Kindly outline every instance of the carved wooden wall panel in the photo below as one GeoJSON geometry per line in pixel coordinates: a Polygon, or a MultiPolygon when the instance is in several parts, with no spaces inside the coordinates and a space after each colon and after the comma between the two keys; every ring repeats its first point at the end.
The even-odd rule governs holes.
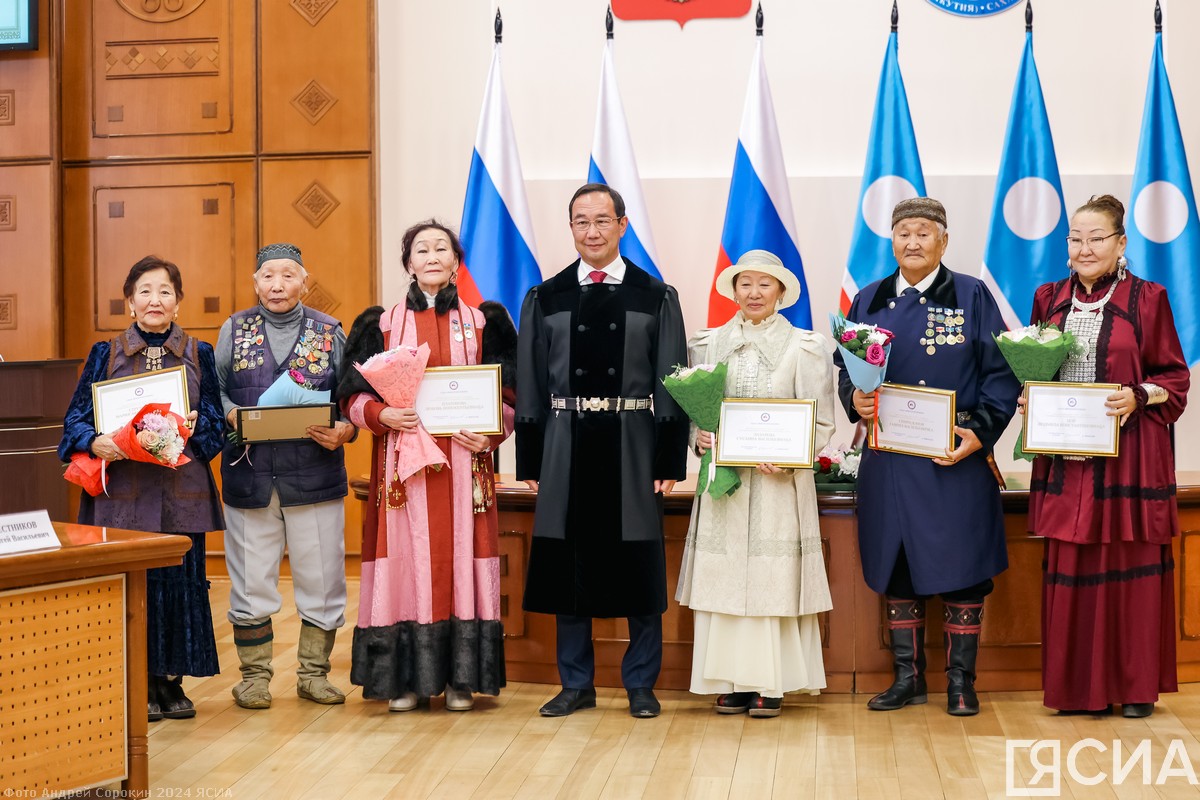
{"type": "Polygon", "coordinates": [[[63,82],[65,95],[76,100],[63,106],[64,158],[69,161],[119,156],[223,155],[253,152],[255,141],[255,50],[254,3],[232,0],[71,0],[64,26],[66,41],[77,43],[63,52],[63,82]]]}
{"type": "Polygon", "coordinates": [[[58,218],[55,202],[56,171],[52,163],[0,165],[0,354],[7,360],[39,360],[57,355],[60,319],[57,309],[57,249],[46,244],[56,241],[58,218]]]}
{"type": "Polygon", "coordinates": [[[261,165],[260,236],[262,242],[289,241],[300,247],[309,276],[309,294],[304,299],[305,304],[341,319],[347,330],[357,314],[375,302],[371,277],[373,260],[373,208],[371,202],[371,160],[365,157],[291,160],[264,160],[261,165]]]}
{"type": "Polygon", "coordinates": [[[260,52],[262,148],[264,153],[365,152],[373,147],[372,119],[374,54],[373,49],[373,3],[356,0],[274,0],[260,4],[262,39],[260,52]]]}
{"type": "Polygon", "coordinates": [[[161,164],[69,169],[65,172],[64,220],[68,231],[64,254],[72,278],[66,294],[67,354],[80,355],[96,340],[108,338],[129,325],[128,309],[122,297],[122,285],[129,268],[144,255],[156,254],[179,265],[184,282],[185,297],[180,307],[178,323],[197,336],[214,343],[220,324],[238,307],[253,304],[252,265],[257,246],[254,168],[251,162],[208,162],[187,164],[161,164]]]}
{"type": "MultiPolygon", "coordinates": [[[[39,50],[35,51],[10,51],[4,53],[0,62],[0,160],[32,158],[50,160],[55,150],[53,99],[56,95],[54,87],[54,65],[50,54],[54,20],[48,16],[51,12],[49,0],[40,0],[39,50]]],[[[0,194],[7,192],[4,184],[0,184],[0,194]]]]}

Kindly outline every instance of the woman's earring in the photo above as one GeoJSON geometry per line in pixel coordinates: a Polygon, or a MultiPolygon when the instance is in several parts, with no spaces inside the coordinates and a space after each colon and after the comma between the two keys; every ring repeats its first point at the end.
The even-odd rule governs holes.
{"type": "Polygon", "coordinates": [[[1120,255],[1116,261],[1117,269],[1117,276],[1118,280],[1125,280],[1126,274],[1127,260],[1124,255],[1120,255]]]}
{"type": "Polygon", "coordinates": [[[136,318],[136,315],[134,310],[132,306],[130,308],[130,312],[129,314],[131,318],[136,318]]]}
{"type": "Polygon", "coordinates": [[[456,284],[457,280],[457,271],[456,271],[451,274],[449,281],[451,285],[456,284]]]}

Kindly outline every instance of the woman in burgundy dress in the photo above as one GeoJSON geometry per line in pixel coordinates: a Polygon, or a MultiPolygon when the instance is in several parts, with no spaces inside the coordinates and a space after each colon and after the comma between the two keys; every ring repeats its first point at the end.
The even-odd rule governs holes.
{"type": "Polygon", "coordinates": [[[1042,616],[1044,705],[1064,713],[1109,713],[1118,702],[1125,717],[1150,716],[1160,692],[1177,691],[1175,649],[1172,538],[1179,534],[1176,500],[1173,425],[1184,410],[1190,380],[1165,288],[1130,273],[1125,260],[1124,207],[1116,198],[1097,196],[1075,211],[1068,236],[1070,277],[1037,288],[1030,322],[1050,322],[1073,334],[1079,345],[1060,368],[1057,380],[1119,384],[1122,388],[1107,397],[1108,415],[1121,417],[1119,458],[1039,456],[1034,461],[1030,494],[1029,526],[1032,533],[1047,537],[1042,616]]]}

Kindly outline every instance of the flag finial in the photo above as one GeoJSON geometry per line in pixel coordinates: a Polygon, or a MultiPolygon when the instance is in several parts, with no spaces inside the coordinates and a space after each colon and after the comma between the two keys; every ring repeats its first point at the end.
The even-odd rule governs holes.
{"type": "Polygon", "coordinates": [[[1162,9],[1159,0],[1156,0],[1154,12],[1155,28],[1156,33],[1162,33],[1162,9]]]}
{"type": "Polygon", "coordinates": [[[611,4],[609,4],[606,13],[605,21],[606,33],[606,38],[610,40],[614,39],[614,22],[612,12],[611,4]]]}
{"type": "Polygon", "coordinates": [[[503,23],[499,7],[497,7],[494,23],[495,43],[500,44],[502,40],[503,23]]]}
{"type": "Polygon", "coordinates": [[[899,17],[898,6],[897,0],[894,0],[891,12],[891,33],[897,33],[899,17]]]}
{"type": "Polygon", "coordinates": [[[763,33],[763,26],[764,18],[761,1],[759,2],[757,8],[755,19],[756,25],[756,36],[762,37],[763,33]]]}
{"type": "Polygon", "coordinates": [[[1027,0],[1025,12],[1026,30],[1027,34],[1032,32],[1033,17],[1033,13],[1031,0],[1027,0]]]}

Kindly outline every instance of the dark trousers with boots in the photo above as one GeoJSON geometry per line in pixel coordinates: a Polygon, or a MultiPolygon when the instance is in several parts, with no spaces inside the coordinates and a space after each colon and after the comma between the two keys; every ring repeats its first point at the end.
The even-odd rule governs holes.
{"type": "MultiPolygon", "coordinates": [[[[872,710],[896,710],[906,705],[926,702],[924,635],[925,631],[925,602],[931,595],[919,595],[913,586],[907,558],[901,548],[887,588],[888,623],[894,666],[895,681],[891,687],[867,703],[872,710]]],[[[946,652],[947,694],[947,709],[950,714],[964,716],[977,714],[980,709],[974,688],[975,670],[984,599],[994,588],[993,580],[988,579],[980,583],[940,594],[945,610],[943,635],[946,652]]]]}

